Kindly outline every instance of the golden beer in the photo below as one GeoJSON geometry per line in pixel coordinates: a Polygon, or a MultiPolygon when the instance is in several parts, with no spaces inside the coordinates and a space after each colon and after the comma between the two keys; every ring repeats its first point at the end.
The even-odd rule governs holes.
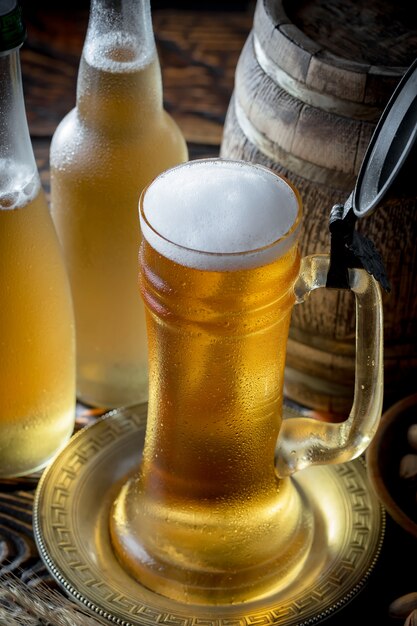
{"type": "Polygon", "coordinates": [[[140,250],[140,284],[147,314],[149,349],[149,404],[143,453],[137,473],[125,478],[111,508],[109,524],[113,549],[122,566],[144,586],[182,603],[227,604],[256,600],[294,587],[307,561],[311,562],[323,526],[319,515],[314,514],[307,495],[291,475],[312,465],[344,463],[363,453],[377,428],[382,409],[382,306],[378,282],[363,269],[349,269],[349,282],[357,303],[357,362],[354,405],[348,418],[340,424],[300,416],[282,419],[284,367],[292,304],[301,303],[314,289],[326,286],[330,255],[311,255],[300,260],[297,245],[302,206],[297,191],[283,178],[261,166],[240,161],[209,159],[193,161],[160,174],[146,189],[140,199],[140,221],[143,238],[140,250]]]}
{"type": "Polygon", "coordinates": [[[113,546],[121,561],[144,585],[179,600],[199,602],[233,602],[261,596],[280,580],[281,585],[297,575],[309,551],[312,527],[301,507],[299,497],[290,482],[279,480],[274,470],[275,445],[280,430],[286,344],[294,296],[292,288],[298,274],[300,261],[297,246],[297,232],[300,219],[299,199],[288,183],[259,167],[213,161],[199,164],[200,172],[180,168],[186,173],[177,186],[173,175],[166,174],[166,188],[159,194],[158,181],[149,187],[140,201],[143,239],[140,251],[141,289],[147,313],[150,370],[148,421],[140,473],[125,484],[116,500],[110,523],[113,546]],[[251,175],[256,174],[256,211],[251,198],[251,175]],[[224,189],[223,175],[233,182],[224,189]],[[219,205],[211,211],[210,202],[219,205]],[[288,209],[289,217],[280,219],[288,209]]]}
{"type": "Polygon", "coordinates": [[[81,61],[77,89],[77,107],[67,115],[56,130],[51,147],[51,207],[53,217],[64,252],[70,279],[74,303],[77,333],[77,391],[80,398],[87,403],[107,407],[120,406],[146,400],[148,392],[147,379],[147,347],[144,309],[137,288],[137,260],[140,238],[137,222],[137,204],[141,189],[161,171],[187,158],[187,148],[183,137],[173,119],[163,110],[161,80],[159,63],[155,53],[143,60],[139,55],[137,42],[110,32],[95,38],[88,38],[81,61]]]}
{"type": "Polygon", "coordinates": [[[54,454],[66,443],[73,431],[75,416],[75,349],[74,324],[70,289],[58,240],[44,195],[36,178],[28,183],[19,197],[14,193],[0,194],[0,457],[0,476],[4,477],[25,474],[44,467],[54,454]]]}

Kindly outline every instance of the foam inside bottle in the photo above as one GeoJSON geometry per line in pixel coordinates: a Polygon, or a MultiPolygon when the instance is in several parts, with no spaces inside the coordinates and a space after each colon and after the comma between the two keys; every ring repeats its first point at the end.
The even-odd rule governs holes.
{"type": "Polygon", "coordinates": [[[144,46],[137,38],[130,34],[122,31],[115,31],[89,38],[86,42],[83,53],[86,61],[90,66],[103,71],[113,73],[137,72],[150,63],[154,56],[154,48],[149,46],[144,46]]]}
{"type": "Polygon", "coordinates": [[[37,171],[25,164],[19,164],[8,158],[4,159],[0,158],[0,210],[12,210],[20,208],[26,205],[38,195],[40,187],[40,180],[37,171]]]}
{"type": "Polygon", "coordinates": [[[141,202],[140,219],[143,236],[157,252],[177,263],[193,268],[220,271],[249,268],[264,265],[283,255],[296,241],[301,219],[300,200],[297,192],[288,182],[263,166],[243,162],[218,159],[208,159],[185,163],[164,172],[156,178],[144,192],[141,202]]]}

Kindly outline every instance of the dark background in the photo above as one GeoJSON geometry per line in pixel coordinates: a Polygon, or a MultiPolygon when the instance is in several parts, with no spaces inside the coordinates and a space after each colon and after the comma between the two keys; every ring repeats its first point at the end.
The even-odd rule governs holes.
{"type": "MultiPolygon", "coordinates": [[[[191,0],[151,0],[151,10],[166,9],[175,9],[211,11],[240,11],[245,10],[253,4],[252,0],[191,0]]],[[[20,0],[23,7],[29,11],[34,12],[38,9],[46,9],[50,8],[55,10],[61,8],[66,9],[73,6],[74,9],[89,8],[90,4],[90,0],[74,0],[71,2],[68,0],[62,0],[57,3],[56,0],[41,0],[37,2],[33,2],[33,0],[20,0]]]]}

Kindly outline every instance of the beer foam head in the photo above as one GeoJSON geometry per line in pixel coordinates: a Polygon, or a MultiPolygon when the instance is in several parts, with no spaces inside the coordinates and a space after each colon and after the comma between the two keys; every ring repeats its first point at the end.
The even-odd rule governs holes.
{"type": "Polygon", "coordinates": [[[149,243],[161,254],[180,264],[199,269],[225,270],[260,266],[270,262],[284,253],[295,242],[299,228],[301,213],[299,195],[289,183],[265,167],[240,161],[221,159],[207,159],[187,162],[164,172],[155,179],[142,194],[140,217],[142,233],[149,243]]]}

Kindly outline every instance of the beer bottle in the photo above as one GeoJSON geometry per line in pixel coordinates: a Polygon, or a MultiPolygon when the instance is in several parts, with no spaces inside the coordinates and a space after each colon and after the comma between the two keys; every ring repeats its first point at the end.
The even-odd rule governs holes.
{"type": "Polygon", "coordinates": [[[25,30],[17,0],[0,0],[0,467],[0,477],[10,477],[26,474],[43,468],[67,441],[73,432],[75,417],[75,330],[70,288],[62,253],[44,192],[42,188],[31,142],[25,109],[20,62],[20,48],[25,38],[25,30]]]}
{"type": "Polygon", "coordinates": [[[161,171],[188,159],[186,142],[176,123],[163,107],[161,71],[154,38],[149,0],[92,0],[88,26],[78,71],[76,105],[59,124],[53,136],[50,153],[51,181],[51,211],[64,252],[73,295],[76,323],[77,351],[77,393],[80,400],[90,405],[108,408],[135,404],[147,400],[147,345],[144,310],[138,287],[138,254],[140,238],[138,204],[141,190],[161,171]]]}

